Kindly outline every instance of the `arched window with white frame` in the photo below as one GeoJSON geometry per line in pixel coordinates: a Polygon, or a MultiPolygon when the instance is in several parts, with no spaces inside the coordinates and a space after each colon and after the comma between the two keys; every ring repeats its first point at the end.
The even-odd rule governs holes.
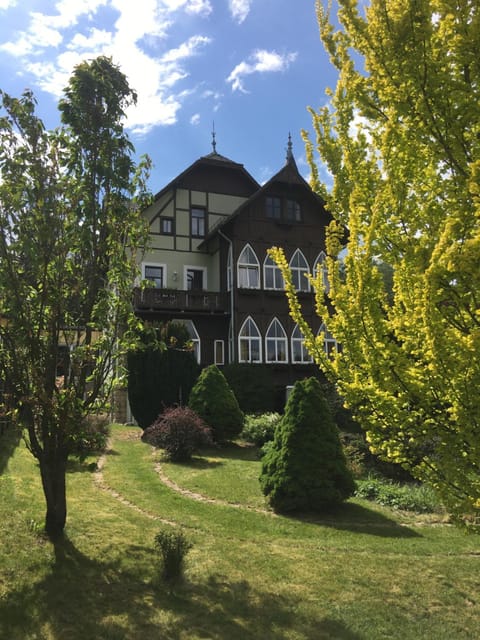
{"type": "Polygon", "coordinates": [[[307,277],[309,270],[309,265],[303,253],[298,249],[297,249],[290,260],[289,265],[292,276],[292,281],[297,291],[310,291],[310,283],[307,277]]]}
{"type": "Polygon", "coordinates": [[[192,345],[196,361],[200,364],[201,360],[201,344],[200,337],[192,320],[182,319],[174,319],[173,322],[178,324],[182,324],[187,330],[189,334],[192,345]]]}
{"type": "Polygon", "coordinates": [[[305,344],[304,337],[302,333],[298,324],[296,324],[292,333],[291,338],[291,344],[292,362],[295,364],[304,364],[311,363],[313,359],[307,350],[305,344]]]}
{"type": "Polygon", "coordinates": [[[326,255],[324,251],[321,251],[318,256],[315,262],[314,267],[314,278],[321,274],[321,280],[324,287],[325,293],[329,293],[330,287],[328,276],[328,271],[326,261],[326,255]]]}
{"type": "Polygon", "coordinates": [[[238,339],[239,351],[239,362],[258,363],[262,362],[261,335],[259,330],[253,319],[249,315],[240,328],[238,339]]]}
{"type": "Polygon", "coordinates": [[[244,288],[256,289],[260,288],[260,265],[257,257],[251,246],[247,244],[240,254],[237,264],[237,272],[238,288],[244,288]]]}
{"type": "Polygon", "coordinates": [[[324,335],[323,348],[325,352],[329,355],[334,352],[338,351],[338,342],[334,337],[328,330],[325,323],[323,321],[317,333],[318,336],[323,333],[324,335]]]}
{"type": "Polygon", "coordinates": [[[284,290],[285,288],[284,280],[281,271],[274,261],[271,257],[267,255],[263,265],[264,273],[264,288],[272,290],[284,290]]]}
{"type": "Polygon", "coordinates": [[[265,337],[265,358],[267,363],[288,363],[287,348],[287,335],[282,325],[278,319],[274,317],[268,328],[265,337]]]}

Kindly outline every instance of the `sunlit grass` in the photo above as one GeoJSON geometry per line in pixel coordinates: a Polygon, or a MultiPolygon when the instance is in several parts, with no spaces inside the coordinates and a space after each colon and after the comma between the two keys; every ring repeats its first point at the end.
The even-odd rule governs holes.
{"type": "Polygon", "coordinates": [[[430,526],[414,514],[403,514],[356,499],[337,511],[318,518],[287,518],[254,510],[266,508],[257,484],[259,462],[253,452],[237,448],[205,451],[189,465],[162,464],[162,472],[181,489],[200,494],[214,501],[200,501],[164,485],[154,467],[159,455],[138,439],[138,430],[116,426],[103,471],[103,486],[87,465],[74,465],[68,476],[69,510],[66,542],[55,549],[39,534],[44,508],[37,467],[21,442],[0,478],[0,638],[9,640],[108,639],[282,639],[292,640],[326,638],[374,640],[397,638],[408,640],[474,638],[478,634],[480,557],[478,538],[446,525],[430,526]],[[185,584],[172,592],[164,588],[158,577],[158,559],[154,550],[154,536],[165,521],[184,530],[195,546],[187,557],[185,584]]]}

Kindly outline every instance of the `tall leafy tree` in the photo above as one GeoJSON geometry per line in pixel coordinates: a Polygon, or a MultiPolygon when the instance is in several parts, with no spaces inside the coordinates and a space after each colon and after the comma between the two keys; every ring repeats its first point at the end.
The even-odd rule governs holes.
{"type": "Polygon", "coordinates": [[[38,461],[46,503],[46,531],[52,539],[62,535],[66,520],[66,467],[68,456],[84,431],[88,416],[105,410],[116,373],[116,364],[134,321],[130,301],[131,286],[136,272],[135,250],[144,240],[144,228],[138,211],[146,202],[145,180],[148,170],[147,159],[136,166],[132,159],[132,147],[122,125],[125,109],[137,99],[125,77],[109,58],[101,57],[76,67],[59,105],[64,125],[60,130],[47,131],[35,112],[35,99],[30,91],[18,99],[1,92],[0,155],[0,371],[9,391],[11,416],[25,429],[28,447],[38,461]]]}
{"type": "MultiPolygon", "coordinates": [[[[328,9],[316,2],[321,38],[339,75],[336,90],[331,92],[328,106],[312,113],[317,142],[305,137],[315,188],[324,198],[335,219],[328,232],[329,305],[320,280],[315,281],[319,314],[343,348],[330,360],[305,323],[300,326],[317,361],[336,381],[365,430],[372,450],[407,467],[418,478],[435,486],[453,513],[478,517],[480,509],[480,68],[480,6],[471,0],[372,0],[363,13],[355,0],[339,0],[338,25],[334,25],[328,9]],[[316,150],[334,178],[331,191],[321,184],[315,160],[316,150]],[[382,263],[392,265],[393,291],[389,291],[379,267],[382,263]],[[344,265],[339,268],[345,225],[349,230],[344,265]]],[[[300,311],[291,284],[289,293],[293,315],[300,321],[300,311]]],[[[275,254],[286,274],[286,264],[278,250],[275,254]]]]}

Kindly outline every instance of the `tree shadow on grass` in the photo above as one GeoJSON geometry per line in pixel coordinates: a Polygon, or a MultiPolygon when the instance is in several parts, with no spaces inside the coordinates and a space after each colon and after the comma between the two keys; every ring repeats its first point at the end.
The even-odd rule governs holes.
{"type": "Polygon", "coordinates": [[[20,442],[22,437],[22,430],[19,428],[9,424],[4,427],[3,431],[0,435],[0,475],[2,475],[6,469],[9,461],[20,442]]]}
{"type": "Polygon", "coordinates": [[[295,637],[309,639],[363,640],[361,636],[352,631],[341,620],[302,613],[301,596],[265,592],[257,590],[247,581],[231,581],[222,576],[214,576],[197,584],[190,581],[169,590],[155,575],[152,565],[152,549],[132,546],[126,549],[128,560],[123,556],[113,560],[95,561],[80,552],[67,538],[55,546],[55,559],[50,572],[36,584],[24,584],[0,600],[0,637],[12,640],[26,640],[43,637],[64,638],[71,640],[86,640],[97,638],[128,640],[147,638],[151,640],[179,640],[187,638],[208,638],[212,640],[283,640],[295,633],[295,637]]]}
{"type": "Polygon", "coordinates": [[[346,502],[322,514],[305,513],[285,514],[288,517],[305,522],[326,526],[339,530],[344,531],[356,532],[364,534],[387,538],[415,538],[422,537],[421,534],[406,526],[400,524],[395,520],[378,511],[353,502],[346,502]]]}

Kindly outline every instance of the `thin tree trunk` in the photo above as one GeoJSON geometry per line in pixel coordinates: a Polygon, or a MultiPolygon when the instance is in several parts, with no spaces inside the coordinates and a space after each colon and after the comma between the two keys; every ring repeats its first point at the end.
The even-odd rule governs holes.
{"type": "Polygon", "coordinates": [[[66,502],[66,460],[61,453],[55,452],[53,455],[44,457],[40,462],[40,469],[44,493],[46,501],[45,531],[51,540],[56,540],[63,536],[63,533],[66,522],[67,509],[66,502]]]}

